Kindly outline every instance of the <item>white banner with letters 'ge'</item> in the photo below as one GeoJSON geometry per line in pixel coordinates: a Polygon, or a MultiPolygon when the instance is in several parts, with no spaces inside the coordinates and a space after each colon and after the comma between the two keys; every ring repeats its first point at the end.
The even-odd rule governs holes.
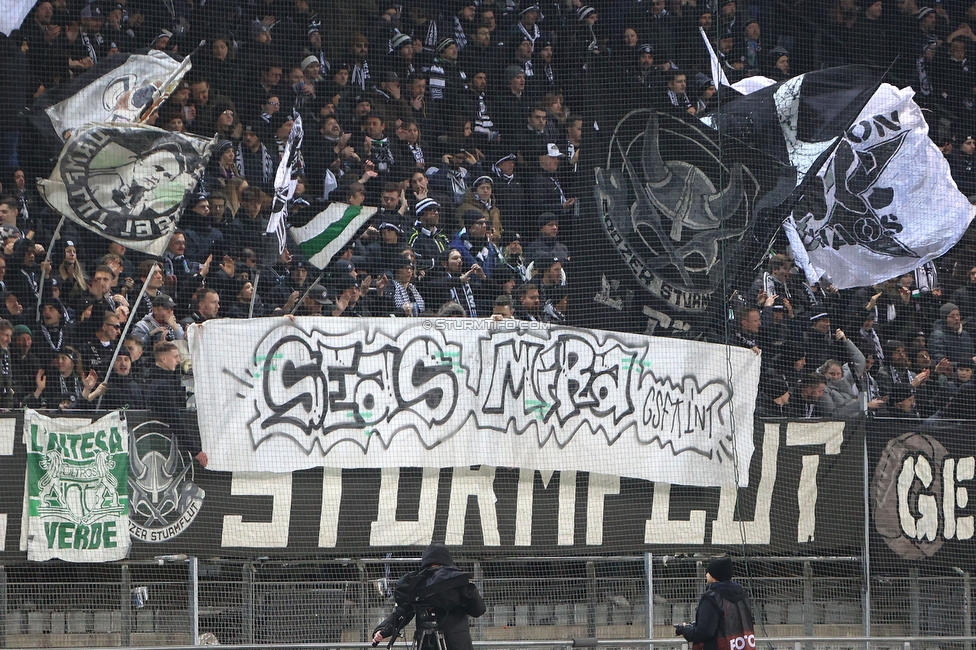
{"type": "Polygon", "coordinates": [[[189,332],[200,432],[210,469],[221,471],[287,472],[314,467],[456,467],[482,464],[545,470],[578,470],[694,486],[747,485],[753,446],[753,417],[761,359],[749,350],[702,343],[520,322],[467,319],[342,319],[305,317],[292,322],[282,319],[218,320],[192,326],[189,332]]]}

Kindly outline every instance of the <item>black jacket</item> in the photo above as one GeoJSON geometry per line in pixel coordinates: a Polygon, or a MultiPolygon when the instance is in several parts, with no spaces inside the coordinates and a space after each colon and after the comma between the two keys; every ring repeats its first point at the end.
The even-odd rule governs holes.
{"type": "Polygon", "coordinates": [[[152,411],[154,416],[170,426],[178,426],[179,422],[177,411],[185,408],[187,396],[181,382],[181,376],[179,371],[169,371],[156,365],[152,365],[147,373],[144,390],[145,399],[147,408],[152,411]]]}
{"type": "Polygon", "coordinates": [[[395,591],[396,606],[393,611],[374,631],[381,631],[387,639],[397,630],[402,630],[413,617],[418,616],[418,630],[414,637],[426,648],[437,648],[432,639],[429,645],[423,637],[423,620],[435,619],[439,630],[443,633],[448,650],[473,650],[469,628],[469,617],[480,617],[486,610],[486,605],[476,585],[470,581],[472,575],[452,566],[429,566],[403,576],[398,582],[395,591]]]}
{"type": "Polygon", "coordinates": [[[120,409],[124,408],[141,409],[147,407],[142,386],[133,375],[121,376],[116,373],[110,377],[108,384],[109,387],[103,398],[101,405],[103,409],[120,409]]]}
{"type": "Polygon", "coordinates": [[[696,622],[684,626],[683,637],[693,643],[695,650],[717,650],[719,639],[733,639],[740,636],[748,638],[742,646],[746,650],[756,647],[753,631],[754,623],[748,596],[742,586],[737,582],[725,581],[710,584],[700,598],[696,613],[696,622]]]}

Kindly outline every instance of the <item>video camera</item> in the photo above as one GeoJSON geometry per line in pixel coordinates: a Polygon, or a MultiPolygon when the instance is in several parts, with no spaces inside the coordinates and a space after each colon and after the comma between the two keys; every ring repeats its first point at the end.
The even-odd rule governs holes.
{"type": "Polygon", "coordinates": [[[415,618],[417,629],[424,631],[435,631],[439,630],[439,622],[443,617],[443,611],[433,607],[417,607],[415,610],[415,618]]]}

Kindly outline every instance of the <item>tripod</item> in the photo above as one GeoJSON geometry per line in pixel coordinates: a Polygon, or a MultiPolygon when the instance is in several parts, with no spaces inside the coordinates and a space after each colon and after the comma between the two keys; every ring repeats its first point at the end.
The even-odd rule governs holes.
{"type": "Polygon", "coordinates": [[[411,650],[448,650],[444,635],[438,628],[426,629],[419,630],[414,640],[411,650]]]}

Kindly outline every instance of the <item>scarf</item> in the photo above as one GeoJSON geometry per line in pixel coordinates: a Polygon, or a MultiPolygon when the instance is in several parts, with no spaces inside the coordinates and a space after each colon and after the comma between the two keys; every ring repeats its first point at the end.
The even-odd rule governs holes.
{"type": "Polygon", "coordinates": [[[761,44],[757,41],[746,41],[746,63],[748,68],[754,69],[758,66],[758,62],[763,50],[761,44]]]}
{"type": "Polygon", "coordinates": [[[463,49],[467,44],[467,38],[466,33],[458,17],[454,17],[455,24],[454,35],[454,40],[459,51],[463,49]]]}
{"type": "MultiPolygon", "coordinates": [[[[276,168],[274,160],[263,143],[261,143],[259,151],[255,154],[261,157],[261,168],[260,177],[262,183],[269,183],[274,179],[276,168]]],[[[236,167],[240,176],[246,178],[247,174],[245,170],[244,159],[244,149],[243,144],[239,144],[236,152],[235,161],[236,167]]]]}
{"type": "Polygon", "coordinates": [[[477,106],[475,118],[475,126],[474,131],[487,137],[491,138],[491,131],[494,126],[493,121],[488,112],[485,92],[482,92],[477,95],[477,106]]]}
{"type": "Polygon", "coordinates": [[[324,51],[320,50],[315,56],[316,56],[320,64],[320,69],[322,77],[328,77],[331,73],[331,65],[329,61],[325,57],[324,51]]]}
{"type": "Polygon", "coordinates": [[[63,326],[57,326],[57,332],[58,336],[56,345],[54,342],[51,333],[51,332],[47,326],[42,326],[41,329],[43,335],[51,349],[58,352],[62,349],[64,335],[63,326]]]}
{"type": "Polygon", "coordinates": [[[680,96],[672,90],[668,89],[667,94],[670,102],[673,106],[684,107],[688,107],[692,105],[686,93],[682,93],[680,96]]]}
{"type": "Polygon", "coordinates": [[[908,369],[907,368],[901,371],[893,365],[889,364],[887,367],[892,383],[911,383],[915,377],[915,373],[908,369]]]}
{"type": "Polygon", "coordinates": [[[592,25],[587,25],[588,37],[586,48],[587,52],[592,52],[598,49],[598,40],[595,33],[592,25]]]}
{"type": "Polygon", "coordinates": [[[559,192],[560,196],[560,202],[565,205],[567,199],[559,181],[557,177],[551,175],[550,179],[553,183],[559,192]]]}
{"type": "Polygon", "coordinates": [[[875,330],[866,331],[861,328],[859,332],[862,338],[872,346],[875,352],[875,357],[878,362],[884,361],[883,347],[875,330]]]}
{"type": "Polygon", "coordinates": [[[432,48],[438,43],[438,30],[436,22],[430,19],[427,24],[427,31],[423,42],[425,46],[432,48]]]}
{"type": "Polygon", "coordinates": [[[808,301],[811,306],[819,306],[821,303],[820,297],[817,295],[816,290],[805,282],[802,285],[802,286],[807,296],[808,301]]]}
{"type": "Polygon", "coordinates": [[[351,81],[350,83],[354,84],[360,87],[360,89],[365,90],[367,81],[371,78],[367,61],[364,61],[353,66],[352,70],[351,81]]]}
{"type": "Polygon", "coordinates": [[[876,381],[867,371],[861,379],[861,384],[860,391],[864,394],[867,401],[870,401],[878,397],[878,386],[876,381]]]}
{"type": "Polygon", "coordinates": [[[178,268],[185,274],[190,275],[190,270],[185,256],[174,256],[167,252],[164,256],[163,260],[164,264],[164,274],[168,276],[175,275],[176,268],[178,268]]]}
{"type": "Polygon", "coordinates": [[[508,175],[504,174],[496,164],[492,164],[492,170],[499,178],[503,180],[508,184],[512,183],[514,179],[514,174],[508,175]]]}
{"type": "Polygon", "coordinates": [[[932,89],[931,80],[928,72],[925,58],[923,57],[918,58],[916,62],[916,68],[919,81],[919,89],[921,94],[927,97],[932,93],[932,89]]]}
{"type": "Polygon", "coordinates": [[[79,398],[82,397],[82,385],[78,376],[73,373],[67,379],[59,374],[58,374],[60,393],[57,398],[60,400],[60,396],[67,393],[72,394],[79,398]]]}
{"type": "Polygon", "coordinates": [[[38,278],[35,272],[26,268],[22,268],[21,273],[25,278],[32,290],[35,296],[36,294],[37,296],[39,283],[38,282],[38,278]]]}
{"type": "Polygon", "coordinates": [[[83,45],[85,46],[88,52],[89,58],[94,62],[98,62],[98,57],[95,50],[91,40],[86,33],[82,33],[81,37],[83,45]]]}
{"type": "Polygon", "coordinates": [[[448,176],[451,183],[452,191],[455,197],[454,203],[459,204],[463,201],[463,197],[468,188],[464,179],[468,173],[467,169],[462,167],[455,170],[448,170],[448,176]]]}
{"type": "Polygon", "coordinates": [[[397,310],[402,310],[404,304],[412,303],[415,316],[425,311],[425,303],[423,298],[416,287],[413,283],[403,285],[394,280],[394,304],[397,310]]]}
{"type": "Polygon", "coordinates": [[[371,139],[371,153],[370,157],[377,165],[377,171],[385,171],[393,164],[394,159],[386,137],[381,139],[371,139]]]}
{"type": "MultiPolygon", "coordinates": [[[[534,46],[537,39],[541,36],[541,32],[538,24],[533,25],[533,30],[531,34],[529,33],[521,22],[518,22],[518,29],[527,39],[531,41],[534,46]]],[[[540,14],[540,21],[542,18],[540,14]]]]}
{"type": "Polygon", "coordinates": [[[408,144],[408,148],[412,155],[416,163],[426,164],[425,163],[424,153],[422,147],[418,144],[408,144]]]}
{"type": "Polygon", "coordinates": [[[472,318],[477,318],[477,313],[474,295],[469,283],[461,283],[460,288],[464,298],[463,303],[457,287],[452,288],[450,292],[453,302],[467,308],[468,316],[472,318]]]}
{"type": "Polygon", "coordinates": [[[467,232],[466,229],[462,229],[458,236],[466,250],[476,259],[483,264],[487,262],[490,250],[487,240],[482,244],[477,244],[471,241],[467,232]],[[475,250],[475,245],[480,246],[480,250],[475,250]]]}
{"type": "Polygon", "coordinates": [[[759,347],[757,339],[753,336],[741,331],[734,332],[736,340],[744,347],[747,348],[759,347]]]}
{"type": "Polygon", "coordinates": [[[25,190],[17,193],[16,197],[20,206],[21,215],[24,221],[25,222],[29,222],[30,219],[28,202],[29,203],[27,195],[25,190]]]}

